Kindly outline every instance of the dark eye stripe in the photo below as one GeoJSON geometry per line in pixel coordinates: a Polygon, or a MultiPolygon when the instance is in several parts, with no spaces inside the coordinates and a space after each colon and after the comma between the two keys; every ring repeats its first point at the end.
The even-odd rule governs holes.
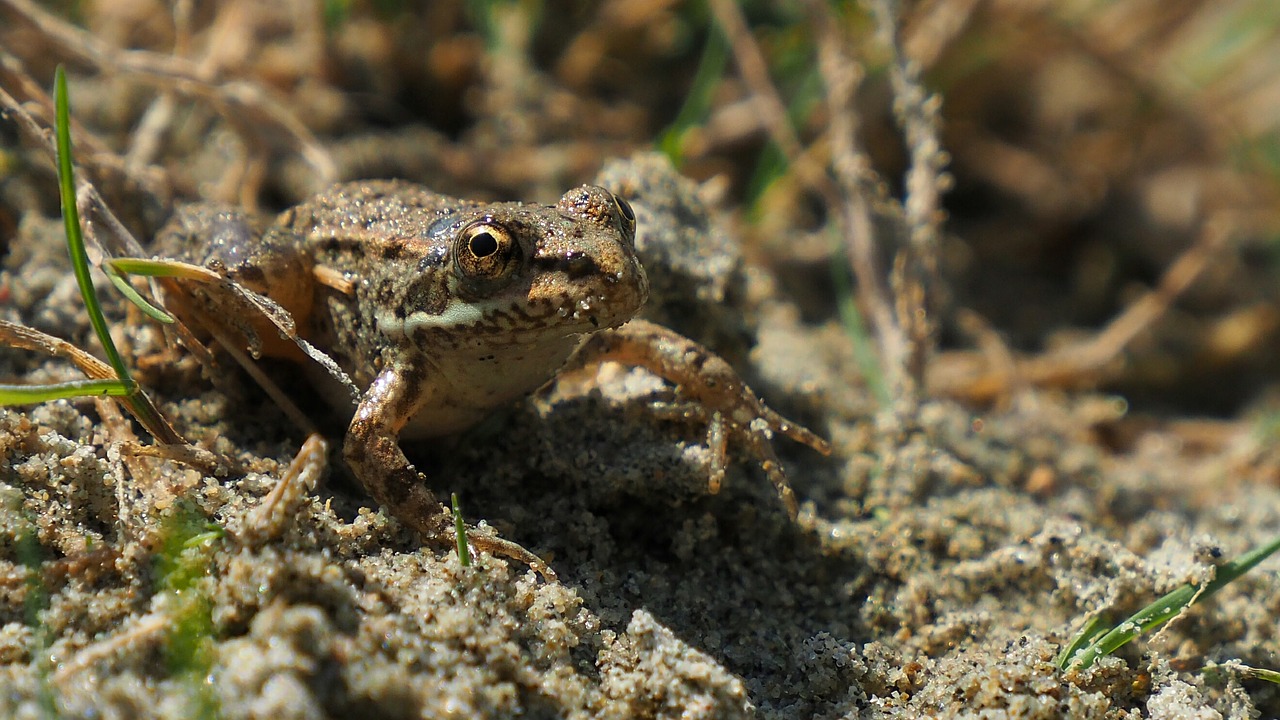
{"type": "Polygon", "coordinates": [[[566,256],[558,257],[537,257],[533,262],[533,266],[539,271],[563,272],[571,278],[577,278],[584,277],[599,273],[600,269],[595,259],[581,252],[573,252],[566,256]]]}

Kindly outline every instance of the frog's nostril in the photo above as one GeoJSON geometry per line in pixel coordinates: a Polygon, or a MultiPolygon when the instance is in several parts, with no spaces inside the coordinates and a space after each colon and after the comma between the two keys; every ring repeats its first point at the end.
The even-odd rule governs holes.
{"type": "Polygon", "coordinates": [[[585,277],[594,273],[596,269],[596,263],[590,256],[585,253],[578,251],[572,251],[565,256],[564,269],[566,273],[570,278],[575,279],[585,277]]]}

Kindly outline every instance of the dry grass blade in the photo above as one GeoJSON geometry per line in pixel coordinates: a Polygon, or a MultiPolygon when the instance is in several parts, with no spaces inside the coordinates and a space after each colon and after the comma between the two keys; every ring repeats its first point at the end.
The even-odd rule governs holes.
{"type": "MultiPolygon", "coordinates": [[[[90,222],[85,223],[84,241],[92,257],[98,261],[109,255],[122,255],[141,256],[146,254],[141,245],[113,213],[91,182],[82,178],[76,178],[76,207],[90,222]],[[98,223],[106,228],[105,238],[98,238],[96,230],[98,223]],[[104,251],[103,239],[109,252],[104,251]]],[[[29,142],[45,150],[56,164],[56,144],[49,130],[41,126],[25,105],[8,93],[0,83],[0,108],[4,109],[7,117],[14,120],[21,134],[29,142]]],[[[39,105],[43,105],[42,100],[34,100],[39,105]]]]}
{"type": "Polygon", "coordinates": [[[757,108],[764,116],[764,121],[771,138],[789,159],[793,159],[801,154],[803,147],[788,117],[786,107],[770,77],[768,65],[747,24],[741,6],[733,0],[710,0],[709,5],[717,21],[727,36],[740,72],[752,91],[757,108]]]}
{"type": "Polygon", "coordinates": [[[117,379],[113,369],[106,363],[68,342],[37,330],[6,321],[0,319],[0,342],[15,348],[44,353],[72,362],[88,377],[96,380],[117,379]]]}
{"type": "Polygon", "coordinates": [[[336,178],[336,169],[332,159],[312,133],[288,107],[272,97],[259,85],[249,82],[226,82],[210,77],[196,64],[183,58],[142,50],[119,50],[91,34],[51,14],[29,0],[0,0],[0,12],[30,25],[48,39],[61,53],[92,65],[103,72],[124,73],[172,92],[205,100],[239,131],[246,134],[259,132],[255,129],[264,126],[277,128],[290,138],[301,155],[313,167],[318,185],[327,185],[336,178]]]}
{"type": "Polygon", "coordinates": [[[44,353],[59,358],[72,361],[90,380],[48,385],[18,386],[1,386],[0,392],[5,404],[21,404],[45,402],[52,400],[98,395],[125,396],[129,391],[128,386],[119,380],[110,366],[68,342],[27,327],[0,320],[0,343],[9,347],[44,353]]]}
{"type": "MultiPolygon", "coordinates": [[[[284,340],[294,343],[302,353],[318,364],[351,394],[353,403],[360,401],[360,389],[347,373],[327,354],[301,337],[288,311],[272,300],[201,266],[176,260],[154,260],[143,258],[120,258],[108,261],[112,267],[122,273],[146,275],[160,279],[167,291],[187,297],[186,282],[199,284],[208,292],[218,293],[219,298],[237,305],[249,316],[266,318],[284,340]]],[[[253,354],[258,354],[254,347],[260,343],[246,325],[238,325],[253,354]]],[[[233,352],[237,345],[228,336],[219,338],[219,342],[233,352]]],[[[206,317],[201,327],[214,328],[219,324],[206,317]]],[[[193,307],[199,306],[198,302],[187,302],[193,307]]]]}
{"type": "Polygon", "coordinates": [[[906,366],[913,388],[923,388],[927,358],[933,350],[934,321],[928,316],[929,286],[937,286],[937,258],[940,229],[944,214],[940,207],[940,196],[950,182],[942,175],[948,159],[939,139],[941,99],[924,88],[919,73],[919,67],[907,58],[903,49],[898,14],[898,3],[893,0],[877,0],[873,6],[879,32],[891,52],[890,79],[894,97],[894,115],[905,139],[910,157],[903,206],[907,231],[907,240],[896,261],[892,280],[898,305],[898,318],[908,337],[906,366]]]}
{"type": "MultiPolygon", "coordinates": [[[[81,166],[91,168],[101,182],[121,183],[141,189],[153,197],[169,199],[172,187],[166,171],[156,166],[145,167],[127,162],[112,150],[108,144],[73,117],[71,121],[81,166]]],[[[24,68],[21,60],[0,47],[0,87],[8,88],[22,97],[48,122],[55,116],[54,101],[24,68]]]]}
{"type": "Polygon", "coordinates": [[[302,429],[310,434],[314,431],[314,425],[256,365],[239,350],[245,344],[256,357],[262,342],[248,322],[237,322],[231,327],[201,310],[203,303],[190,295],[190,283],[200,286],[203,291],[217,297],[219,303],[226,303],[237,309],[229,316],[241,318],[263,318],[271,324],[282,339],[292,343],[307,357],[319,365],[349,393],[354,403],[358,403],[361,394],[352,379],[332,358],[299,335],[293,319],[289,312],[272,300],[218,274],[204,267],[174,260],[155,260],[143,258],[116,258],[107,263],[121,273],[144,275],[159,279],[169,296],[178,298],[193,320],[210,332],[218,341],[293,420],[302,429]],[[241,337],[242,341],[238,343],[232,333],[241,337]]]}
{"type": "MultiPolygon", "coordinates": [[[[862,78],[861,67],[845,54],[840,24],[828,4],[815,0],[807,3],[812,28],[818,36],[819,68],[828,87],[829,131],[835,182],[816,164],[811,162],[787,116],[786,107],[770,77],[765,59],[747,24],[741,6],[729,0],[712,0],[710,7],[729,40],[740,71],[760,109],[769,137],[780,149],[801,181],[820,195],[839,220],[858,286],[859,305],[869,318],[880,348],[881,368],[887,378],[891,399],[906,402],[900,409],[910,415],[917,401],[930,334],[923,309],[927,301],[922,282],[900,283],[896,297],[884,280],[886,275],[877,258],[876,235],[870,199],[884,197],[869,161],[857,146],[858,125],[852,96],[862,78]],[[912,331],[908,335],[901,318],[906,318],[912,331]]],[[[936,214],[937,188],[925,200],[917,203],[924,214],[936,214]]],[[[902,267],[916,267],[919,263],[904,256],[902,267]]]]}
{"type": "Polygon", "coordinates": [[[883,191],[879,188],[869,159],[858,145],[858,117],[853,105],[855,92],[863,76],[862,67],[845,52],[846,45],[830,6],[819,0],[811,0],[805,4],[817,36],[819,70],[828,91],[826,98],[830,117],[831,161],[841,199],[832,205],[841,218],[840,226],[857,284],[857,292],[863,311],[867,313],[878,341],[881,361],[893,399],[910,399],[916,394],[907,368],[910,355],[909,340],[894,309],[896,303],[879,262],[871,199],[883,196],[883,191]]]}

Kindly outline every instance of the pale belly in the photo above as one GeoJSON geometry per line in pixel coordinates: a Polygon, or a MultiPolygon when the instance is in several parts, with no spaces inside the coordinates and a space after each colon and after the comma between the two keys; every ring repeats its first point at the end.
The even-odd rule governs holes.
{"type": "Polygon", "coordinates": [[[567,337],[530,345],[519,345],[489,350],[481,354],[453,354],[449,357],[434,360],[424,380],[427,386],[416,411],[401,430],[400,435],[404,440],[447,436],[467,430],[485,419],[496,410],[532,393],[551,379],[581,343],[579,337],[567,337]]]}

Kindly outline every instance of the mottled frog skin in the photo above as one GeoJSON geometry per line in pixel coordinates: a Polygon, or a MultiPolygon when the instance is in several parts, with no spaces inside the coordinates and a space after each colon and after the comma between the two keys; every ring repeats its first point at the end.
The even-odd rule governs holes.
{"type": "MultiPolygon", "coordinates": [[[[471,202],[440,195],[420,186],[396,181],[366,181],[338,185],[283,213],[274,224],[265,226],[231,209],[207,205],[194,206],[178,214],[158,236],[156,252],[205,265],[237,283],[274,300],[293,316],[300,335],[332,356],[360,392],[344,442],[344,458],[369,493],[399,519],[432,540],[452,541],[452,520],[399,448],[399,439],[452,435],[475,425],[493,411],[539,388],[563,369],[611,360],[644,366],[672,382],[701,409],[712,453],[711,488],[715,492],[724,474],[728,437],[739,437],[761,463],[793,516],[796,502],[770,444],[776,431],[827,453],[826,442],[766,408],[727,363],[703,347],[664,328],[632,318],[648,297],[648,281],[635,253],[635,215],[627,202],[601,187],[583,186],[566,192],[555,205],[471,202]]],[[[304,360],[292,344],[271,337],[268,324],[230,315],[215,296],[205,293],[184,301],[197,323],[235,335],[258,335],[263,352],[304,360]]],[[[472,540],[478,547],[539,564],[536,557],[514,544],[475,531],[472,540]]],[[[324,393],[341,406],[349,395],[330,382],[324,393]]]]}
{"type": "Polygon", "coordinates": [[[582,334],[620,325],[631,318],[648,297],[648,283],[634,251],[635,216],[625,202],[599,187],[582,187],[566,193],[554,207],[516,203],[482,204],[449,198],[406,183],[384,182],[339,186],[284,214],[279,225],[294,232],[316,264],[339,274],[352,284],[348,294],[324,286],[316,297],[315,342],[328,350],[362,389],[373,386],[378,376],[393,371],[411,388],[394,412],[403,419],[400,436],[416,438],[449,435],[469,428],[500,407],[548,382],[576,349],[582,334]]]}

